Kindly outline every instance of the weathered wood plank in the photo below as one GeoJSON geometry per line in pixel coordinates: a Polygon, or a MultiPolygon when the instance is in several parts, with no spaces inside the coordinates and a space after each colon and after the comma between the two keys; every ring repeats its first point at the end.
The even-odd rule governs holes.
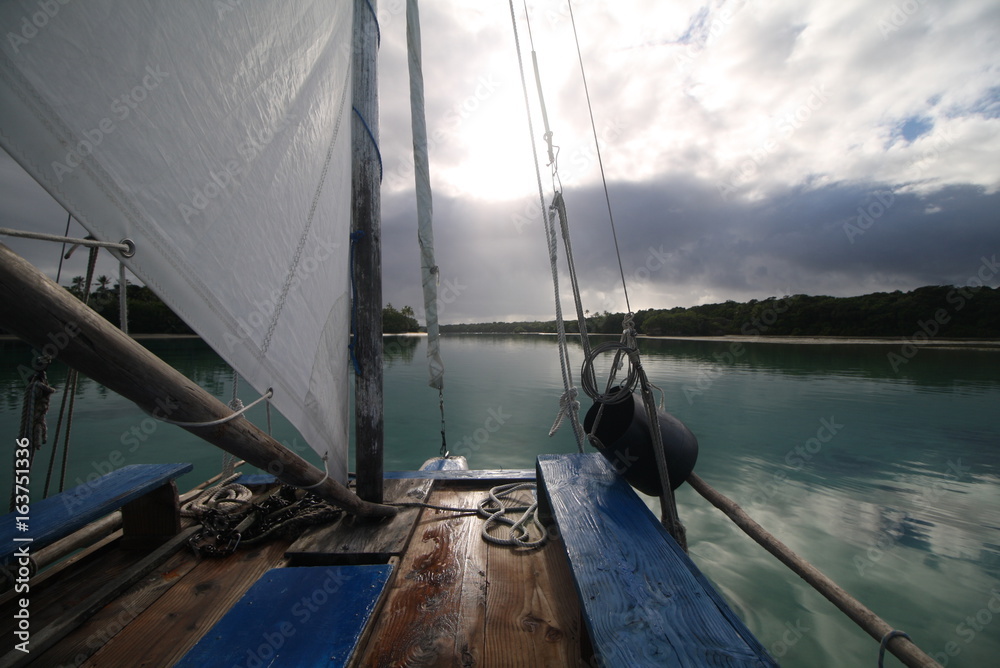
{"type": "Polygon", "coordinates": [[[277,541],[252,549],[242,550],[224,559],[204,559],[89,659],[83,666],[94,668],[106,666],[128,666],[135,668],[170,666],[178,660],[211,628],[263,573],[281,563],[287,542],[277,541]]]}
{"type": "MultiPolygon", "coordinates": [[[[376,524],[353,516],[345,516],[333,524],[315,528],[305,533],[290,546],[285,555],[296,565],[319,565],[339,563],[360,563],[375,561],[383,562],[390,557],[402,554],[420,514],[420,508],[404,508],[393,518],[376,524]]],[[[385,502],[424,502],[429,494],[432,483],[430,479],[399,479],[386,481],[384,493],[385,502]]]]}
{"type": "Polygon", "coordinates": [[[688,665],[739,666],[775,666],[774,661],[627,484],[600,454],[541,455],[537,457],[542,496],[559,527],[594,650],[602,665],[643,666],[688,665]]]}
{"type": "Polygon", "coordinates": [[[176,664],[176,668],[200,668],[204,666],[267,665],[306,667],[327,667],[344,666],[352,655],[370,616],[381,597],[392,570],[390,565],[334,566],[273,569],[264,574],[213,628],[176,664]]]}
{"type": "MultiPolygon", "coordinates": [[[[143,578],[153,569],[162,563],[184,545],[196,529],[192,527],[179,534],[142,559],[126,571],[74,607],[61,618],[32,635],[30,643],[31,650],[36,653],[44,652],[75,629],[101,609],[143,578]]],[[[0,665],[9,666],[24,666],[34,660],[34,656],[13,650],[8,654],[0,659],[0,665]]]]}
{"type": "Polygon", "coordinates": [[[52,666],[79,666],[122,630],[134,619],[172,586],[195,567],[199,559],[187,549],[174,555],[161,566],[115,601],[106,606],[89,618],[86,622],[49,650],[36,659],[37,665],[52,666]]]}
{"type": "MultiPolygon", "coordinates": [[[[372,633],[371,638],[357,665],[385,667],[406,666],[410,667],[484,665],[479,656],[485,617],[486,583],[485,545],[479,536],[478,524],[457,513],[427,509],[422,514],[409,548],[401,561],[399,570],[372,633]]],[[[431,503],[469,508],[482,496],[481,492],[432,493],[431,503]]]]}
{"type": "Polygon", "coordinates": [[[103,476],[93,481],[31,504],[29,531],[21,532],[17,530],[16,513],[5,515],[0,523],[0,562],[9,559],[19,545],[13,539],[21,537],[32,537],[31,549],[35,551],[69,534],[139,498],[192,469],[192,464],[128,465],[103,476]]]}
{"type": "Polygon", "coordinates": [[[181,531],[181,520],[179,499],[175,480],[170,480],[165,484],[122,506],[122,522],[123,538],[121,546],[126,549],[150,549],[164,542],[181,531]]]}
{"type": "MultiPolygon", "coordinates": [[[[489,546],[487,573],[488,581],[485,627],[486,631],[485,666],[578,666],[580,661],[580,613],[571,576],[557,538],[538,550],[528,551],[489,546]]],[[[526,505],[530,502],[530,491],[525,490],[518,493],[526,505]]]]}

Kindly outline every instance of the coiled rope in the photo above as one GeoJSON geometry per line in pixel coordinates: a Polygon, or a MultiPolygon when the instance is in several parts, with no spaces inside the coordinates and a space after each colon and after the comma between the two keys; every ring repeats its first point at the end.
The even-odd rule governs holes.
{"type": "Polygon", "coordinates": [[[481,532],[482,539],[496,545],[530,550],[540,548],[547,542],[548,534],[538,515],[537,487],[535,483],[522,482],[505,484],[491,488],[487,496],[478,503],[476,508],[453,507],[421,502],[398,502],[385,504],[400,507],[413,507],[465,514],[475,514],[485,519],[481,532]],[[534,491],[532,503],[525,505],[504,505],[504,499],[509,499],[516,491],[529,490],[534,491]],[[500,525],[510,526],[506,536],[495,535],[495,528],[500,525]],[[508,517],[507,513],[523,513],[517,518],[508,517]],[[531,527],[535,528],[536,537],[533,537],[531,527]]]}

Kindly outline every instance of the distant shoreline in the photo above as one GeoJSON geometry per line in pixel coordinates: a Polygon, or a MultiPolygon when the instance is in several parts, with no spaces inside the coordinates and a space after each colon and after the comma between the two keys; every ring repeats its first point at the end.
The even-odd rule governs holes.
{"type": "MultiPolygon", "coordinates": [[[[902,345],[909,344],[921,347],[1000,350],[1000,339],[958,339],[938,338],[925,340],[903,337],[877,337],[760,335],[756,336],[736,335],[702,336],[657,336],[639,334],[639,339],[690,341],[811,345],[902,345]]],[[[455,332],[442,334],[442,336],[540,336],[553,337],[557,334],[545,332],[501,333],[485,332],[455,332]]],[[[201,339],[197,334],[169,334],[139,333],[131,336],[137,340],[168,340],[201,339]]],[[[384,337],[399,336],[426,337],[425,332],[383,334],[384,337]]],[[[21,341],[18,337],[11,335],[0,335],[0,341],[21,341]]],[[[620,335],[597,333],[589,336],[607,338],[616,338],[620,335]]],[[[577,333],[566,333],[569,338],[577,337],[577,333]]]]}
{"type": "MultiPolygon", "coordinates": [[[[838,345],[901,345],[908,344],[924,347],[949,348],[978,348],[994,350],[1000,350],[1000,339],[958,339],[938,338],[926,340],[903,337],[871,337],[764,335],[672,336],[646,335],[640,334],[636,337],[640,339],[663,340],[721,342],[815,345],[833,344],[838,345]]],[[[547,332],[498,333],[490,332],[447,332],[441,336],[463,336],[474,335],[497,336],[537,336],[556,337],[555,333],[547,332]]],[[[618,334],[592,333],[590,337],[619,338],[618,334]]],[[[578,335],[574,332],[566,332],[569,339],[578,335]]]]}

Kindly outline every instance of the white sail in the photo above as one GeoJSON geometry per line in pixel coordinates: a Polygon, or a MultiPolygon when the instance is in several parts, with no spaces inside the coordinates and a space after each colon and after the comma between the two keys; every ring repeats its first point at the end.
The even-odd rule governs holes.
{"type": "Polygon", "coordinates": [[[348,420],[347,372],[349,331],[350,125],[351,3],[321,0],[275,3],[235,0],[208,2],[27,0],[0,4],[0,144],[99,240],[133,239],[137,251],[124,263],[260,392],[274,388],[273,402],[325,459],[330,477],[345,482],[348,420]]]}

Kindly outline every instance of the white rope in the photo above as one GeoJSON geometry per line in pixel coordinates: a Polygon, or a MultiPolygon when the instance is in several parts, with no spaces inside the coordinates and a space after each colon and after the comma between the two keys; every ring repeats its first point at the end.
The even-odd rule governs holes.
{"type": "Polygon", "coordinates": [[[125,265],[120,263],[119,266],[119,301],[120,329],[125,334],[129,334],[128,317],[127,294],[127,288],[126,269],[125,265]]]}
{"type": "MultiPolygon", "coordinates": [[[[517,26],[516,16],[512,0],[509,4],[527,116],[540,203],[543,214],[543,222],[549,254],[555,304],[557,337],[561,372],[564,390],[564,396],[560,400],[560,405],[572,408],[573,403],[569,398],[575,390],[568,358],[568,347],[561,305],[558,272],[558,260],[557,253],[558,245],[554,219],[556,214],[555,210],[550,208],[547,217],[544,212],[546,208],[536,145],[534,141],[534,130],[517,26]]],[[[571,421],[579,451],[584,452],[584,432],[578,420],[574,414],[571,421]]],[[[557,416],[556,423],[561,424],[563,418],[557,416]]]]}
{"type": "Polygon", "coordinates": [[[324,477],[317,482],[311,485],[297,486],[301,489],[308,490],[313,489],[321,485],[329,479],[329,470],[327,464],[328,458],[328,454],[325,454],[322,458],[324,465],[324,477]]]}
{"type": "Polygon", "coordinates": [[[228,422],[238,417],[257,404],[268,399],[273,396],[273,389],[269,388],[265,394],[250,404],[245,406],[228,416],[213,421],[203,422],[194,422],[176,421],[163,417],[159,417],[151,414],[154,418],[166,423],[183,427],[207,427],[214,426],[228,422]]]}
{"type": "Polygon", "coordinates": [[[245,509],[253,496],[251,490],[245,486],[234,482],[243,474],[237,472],[221,481],[217,486],[204,489],[196,496],[184,504],[181,509],[181,514],[185,516],[199,516],[210,511],[221,512],[225,514],[232,514],[245,509]]]}
{"type": "Polygon", "coordinates": [[[541,547],[546,541],[548,533],[538,517],[538,504],[537,495],[533,495],[533,502],[526,506],[504,506],[501,500],[517,491],[526,489],[537,490],[535,483],[512,483],[491,488],[488,496],[478,504],[478,514],[486,519],[481,532],[483,539],[493,544],[531,549],[541,547]],[[510,526],[507,538],[498,537],[489,533],[490,527],[502,524],[510,526]],[[537,528],[541,535],[535,539],[530,538],[529,523],[537,528]],[[509,512],[520,512],[524,513],[516,521],[504,515],[509,512]]]}

